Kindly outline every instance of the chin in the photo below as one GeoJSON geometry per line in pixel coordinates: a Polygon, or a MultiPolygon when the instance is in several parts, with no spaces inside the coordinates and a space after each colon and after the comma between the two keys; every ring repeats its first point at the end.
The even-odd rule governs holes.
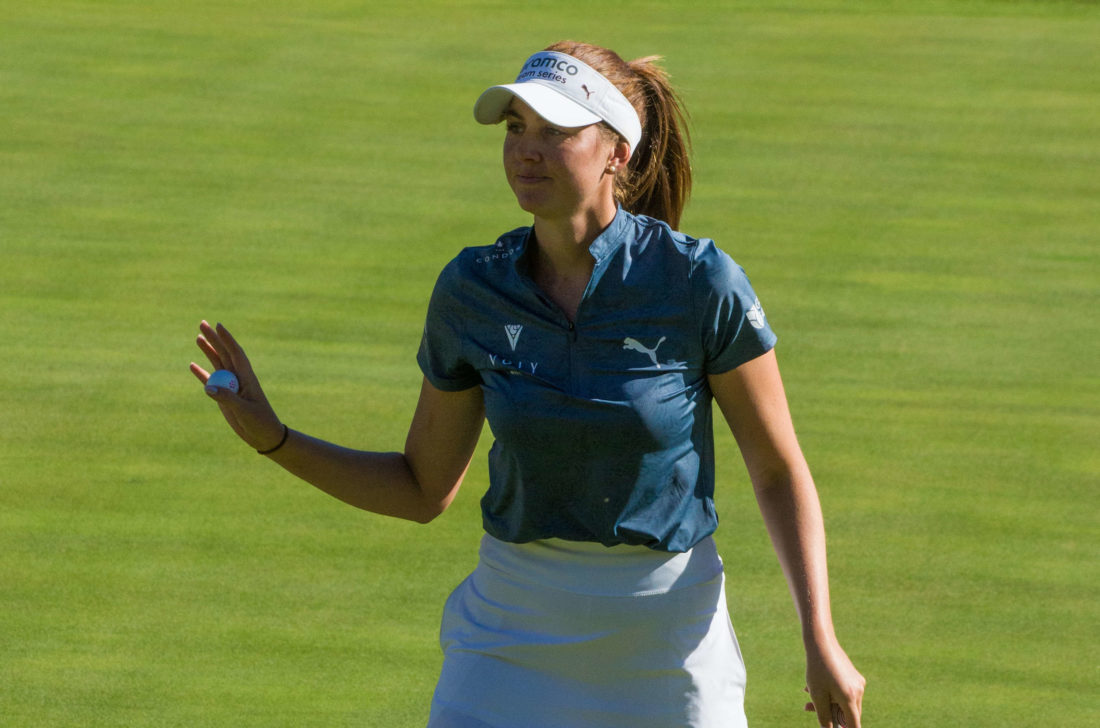
{"type": "Polygon", "coordinates": [[[549,211],[547,206],[544,201],[538,199],[534,196],[520,193],[516,193],[515,197],[518,205],[524,211],[537,216],[543,216],[549,211]]]}

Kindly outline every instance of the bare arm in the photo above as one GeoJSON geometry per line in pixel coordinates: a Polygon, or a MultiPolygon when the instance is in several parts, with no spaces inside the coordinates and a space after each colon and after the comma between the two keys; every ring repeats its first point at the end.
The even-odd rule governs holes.
{"type": "Polygon", "coordinates": [[[368,452],[341,447],[292,430],[285,445],[268,457],[291,473],[344,502],[371,512],[426,523],[444,511],[455,497],[467,470],[482,428],[483,415],[481,390],[477,387],[459,392],[441,392],[425,380],[403,452],[368,452]]]}
{"type": "Polygon", "coordinates": [[[834,631],[830,607],[824,526],[817,491],[794,432],[774,350],[725,373],[709,377],[709,385],[734,435],[744,458],[763,518],[783,570],[800,619],[807,658],[807,685],[821,726],[859,728],[864,681],[840,646],[834,631]]]}
{"type": "MultiPolygon", "coordinates": [[[[485,420],[480,388],[448,393],[437,389],[425,380],[403,452],[369,452],[342,447],[290,430],[285,444],[268,457],[286,470],[344,502],[372,512],[426,523],[444,511],[454,498],[468,468],[485,420]]],[[[229,424],[244,441],[256,449],[268,449],[281,440],[284,427],[270,406],[242,348],[223,326],[213,327],[203,321],[198,344],[214,367],[236,372],[241,387],[237,396],[223,389],[212,395],[229,424]]],[[[193,362],[191,370],[203,384],[210,374],[193,362]]]]}

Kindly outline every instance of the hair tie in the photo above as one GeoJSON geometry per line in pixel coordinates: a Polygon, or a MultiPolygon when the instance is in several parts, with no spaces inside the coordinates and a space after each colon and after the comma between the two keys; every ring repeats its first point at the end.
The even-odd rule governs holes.
{"type": "Polygon", "coordinates": [[[282,447],[288,439],[289,432],[289,428],[285,423],[282,425],[284,429],[282,438],[277,445],[270,449],[266,450],[257,450],[256,452],[261,455],[268,455],[276,451],[282,447]]]}

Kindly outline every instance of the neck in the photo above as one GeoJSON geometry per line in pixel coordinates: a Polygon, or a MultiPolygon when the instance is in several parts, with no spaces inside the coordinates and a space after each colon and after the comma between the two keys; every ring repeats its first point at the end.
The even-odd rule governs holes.
{"type": "Polygon", "coordinates": [[[540,267],[554,271],[559,275],[568,275],[575,272],[591,273],[594,263],[588,247],[612,222],[617,212],[617,207],[613,201],[596,210],[587,210],[568,218],[552,219],[536,217],[534,221],[534,230],[540,267]]]}
{"type": "Polygon", "coordinates": [[[588,248],[596,238],[614,219],[616,209],[613,205],[609,211],[554,222],[546,219],[536,217],[534,228],[534,247],[531,258],[531,274],[536,285],[556,303],[571,321],[575,321],[583,295],[595,266],[595,261],[588,248]]]}

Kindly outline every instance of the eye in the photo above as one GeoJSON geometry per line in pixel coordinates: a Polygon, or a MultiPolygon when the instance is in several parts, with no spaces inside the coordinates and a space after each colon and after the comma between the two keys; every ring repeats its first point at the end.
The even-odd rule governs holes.
{"type": "Polygon", "coordinates": [[[522,133],[523,129],[522,124],[516,121],[510,121],[506,123],[506,128],[507,132],[511,134],[515,134],[522,133]]]}

